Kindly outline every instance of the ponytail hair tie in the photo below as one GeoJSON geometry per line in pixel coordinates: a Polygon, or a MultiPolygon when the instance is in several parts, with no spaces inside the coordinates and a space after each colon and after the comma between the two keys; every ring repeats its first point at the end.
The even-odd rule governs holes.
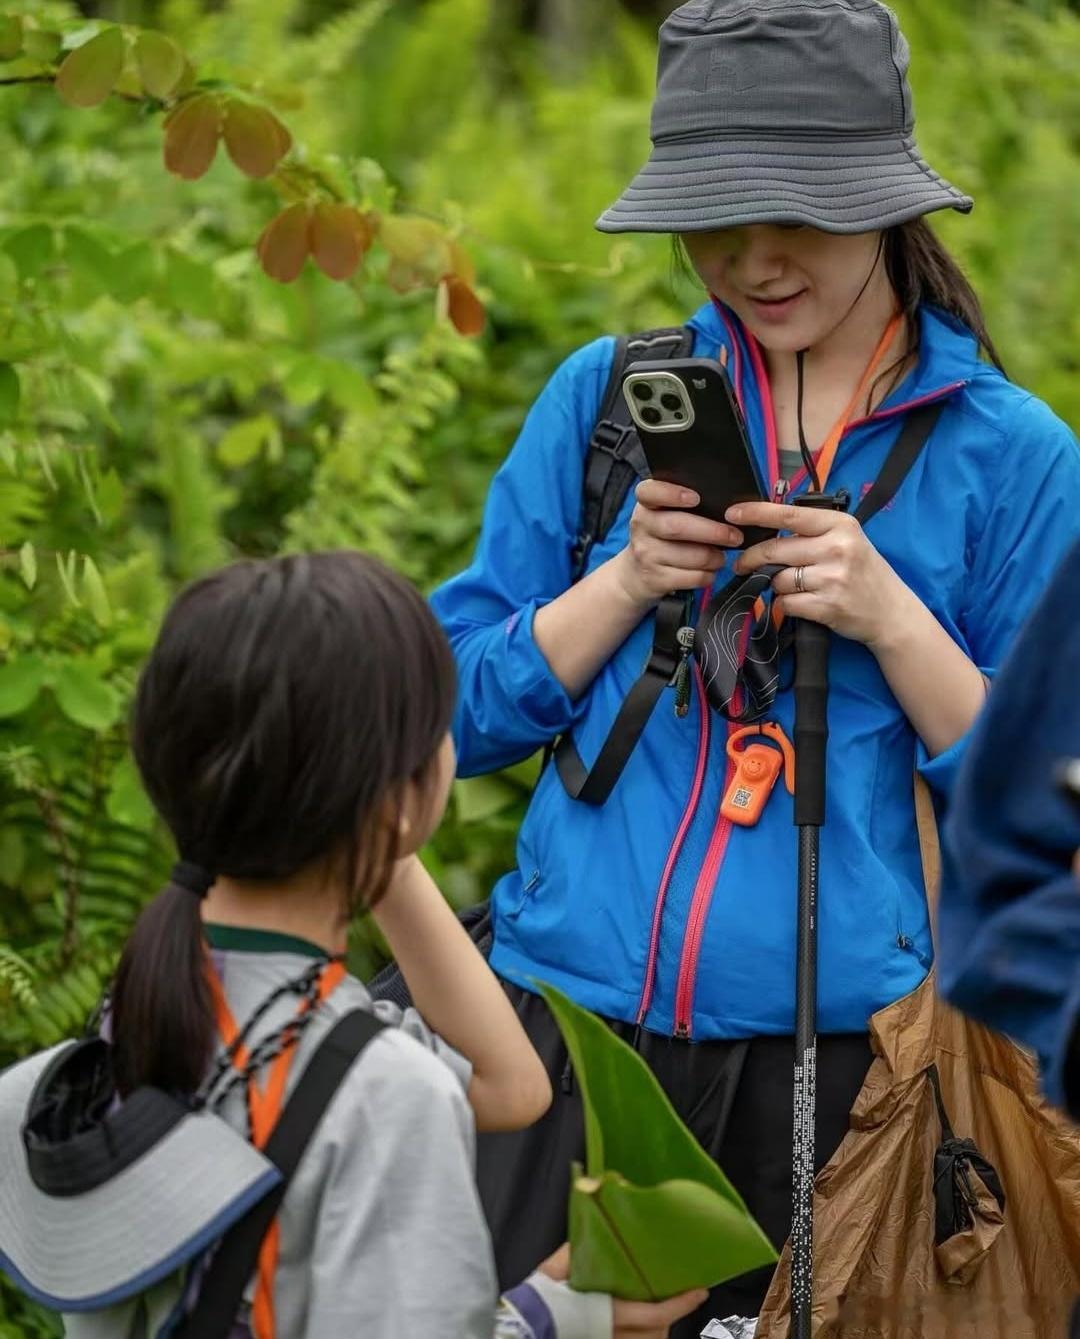
{"type": "Polygon", "coordinates": [[[171,883],[191,893],[200,899],[204,898],[215,881],[216,876],[200,865],[191,861],[179,860],[173,867],[170,877],[171,883]]]}

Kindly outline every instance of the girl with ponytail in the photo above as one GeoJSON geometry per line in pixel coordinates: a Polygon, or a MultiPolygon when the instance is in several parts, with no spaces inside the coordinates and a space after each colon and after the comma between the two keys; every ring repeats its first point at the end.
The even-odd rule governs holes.
{"type": "Polygon", "coordinates": [[[348,1014],[366,1010],[383,1024],[353,1061],[322,1112],[266,1235],[230,1339],[319,1339],[345,1333],[403,1339],[438,1333],[467,1339],[603,1339],[661,1332],[701,1296],[641,1307],[571,1293],[565,1284],[539,1271],[498,1302],[491,1248],[473,1180],[473,1130],[510,1131],[537,1120],[550,1102],[550,1084],[506,997],[416,856],[444,813],[455,765],[448,729],[454,702],[454,665],[443,633],[416,589],[381,563],[357,553],[327,553],[234,564],[189,586],[171,607],[137,686],[133,750],[147,790],[180,853],[168,884],[144,910],[122,954],[106,1019],[110,1043],[69,1043],[16,1067],[0,1079],[0,1151],[7,1189],[0,1196],[0,1266],[37,1298],[65,1311],[68,1339],[162,1339],[200,1316],[200,1282],[213,1282],[214,1257],[196,1256],[188,1275],[159,1278],[172,1257],[191,1257],[191,1213],[264,1147],[324,1039],[348,1014]],[[344,966],[348,926],[360,912],[371,912],[408,980],[416,1008],[377,1003],[344,966]],[[145,1265],[121,1271],[123,1288],[114,1287],[118,1255],[145,1265]],[[213,1158],[225,1132],[232,1152],[213,1158]]]}

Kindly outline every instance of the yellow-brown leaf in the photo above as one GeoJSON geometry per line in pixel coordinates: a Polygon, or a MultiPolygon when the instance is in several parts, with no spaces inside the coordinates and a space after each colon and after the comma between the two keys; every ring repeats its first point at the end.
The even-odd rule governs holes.
{"type": "Polygon", "coordinates": [[[165,122],[164,159],[166,168],[172,173],[186,180],[195,180],[207,172],[214,160],[221,128],[221,112],[218,98],[212,94],[202,93],[186,99],[170,112],[165,122]]]}
{"type": "Polygon", "coordinates": [[[124,35],[119,27],[111,27],[102,31],[87,42],[69,53],[59,68],[56,78],[56,88],[61,97],[71,105],[86,108],[97,106],[107,98],[113,89],[123,66],[125,50],[124,35]]]}
{"type": "Polygon", "coordinates": [[[434,285],[452,269],[451,240],[443,227],[431,220],[415,216],[382,215],[379,225],[380,240],[402,272],[411,271],[415,273],[418,282],[434,285]]]}
{"type": "Polygon", "coordinates": [[[355,208],[344,204],[320,203],[313,211],[311,227],[311,254],[317,266],[331,279],[347,280],[357,269],[363,252],[362,241],[363,221],[355,208]]]}
{"type": "Polygon", "coordinates": [[[184,75],[187,62],[183,53],[171,39],[160,33],[144,29],[138,35],[135,45],[136,62],[143,88],[151,96],[163,100],[172,96],[176,91],[184,75]]]}
{"type": "Polygon", "coordinates": [[[295,204],[280,212],[265,228],[257,243],[257,254],[263,269],[268,276],[282,283],[291,283],[299,276],[311,247],[311,212],[307,204],[295,204]]]}
{"type": "Polygon", "coordinates": [[[465,336],[479,336],[486,326],[486,314],[482,303],[470,286],[453,275],[448,275],[444,281],[447,290],[448,310],[449,318],[458,332],[465,336]]]}
{"type": "Polygon", "coordinates": [[[228,153],[237,168],[254,179],[269,176],[291,147],[291,137],[283,125],[266,109],[236,98],[226,99],[224,118],[224,137],[228,153]]]}

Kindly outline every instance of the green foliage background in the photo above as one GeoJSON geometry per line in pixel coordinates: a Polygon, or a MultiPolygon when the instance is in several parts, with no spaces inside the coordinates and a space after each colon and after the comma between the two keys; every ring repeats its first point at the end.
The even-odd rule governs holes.
{"type": "MultiPolygon", "coordinates": [[[[157,24],[209,69],[247,78],[271,93],[298,139],[316,154],[334,155],[372,203],[399,199],[454,226],[475,258],[491,318],[486,336],[468,343],[435,316],[431,294],[395,295],[375,267],[365,281],[336,285],[311,269],[286,289],[259,272],[251,244],[276,205],[269,187],[240,178],[223,162],[193,185],[165,175],[157,121],[119,98],[90,113],[67,108],[47,84],[0,87],[0,973],[0,1064],[78,1029],[100,993],[131,920],[166,872],[173,853],[144,800],[125,748],[125,717],[137,671],[168,597],[185,581],[235,556],[354,544],[386,556],[427,590],[467,560],[487,483],[542,382],[568,350],[600,333],[680,320],[699,297],[675,272],[664,239],[609,239],[591,225],[645,154],[655,48],[650,26],[611,0],[590,0],[588,24],[525,28],[515,7],[492,0],[362,0],[350,10],[300,0],[163,0],[146,13],[120,8],[106,17],[157,24]]],[[[1053,0],[906,0],[897,7],[916,56],[913,77],[925,155],[978,200],[973,216],[938,221],[984,298],[992,330],[1013,375],[1080,424],[1080,273],[1074,261],[1080,202],[1080,17],[1053,0]]],[[[448,821],[427,854],[449,897],[460,906],[479,898],[512,859],[512,838],[533,768],[457,784],[448,821]]],[[[68,0],[9,1],[7,9],[63,28],[70,44],[91,30],[68,0]]],[[[57,1333],[54,1323],[5,1292],[0,1299],[0,1337],[57,1333]]],[[[353,964],[363,975],[380,962],[379,944],[359,925],[353,964]]]]}

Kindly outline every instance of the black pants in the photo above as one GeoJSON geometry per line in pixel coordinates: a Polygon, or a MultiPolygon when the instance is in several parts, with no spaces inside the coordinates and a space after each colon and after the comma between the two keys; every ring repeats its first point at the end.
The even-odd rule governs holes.
{"type": "MultiPolygon", "coordinates": [[[[791,1218],[794,1038],[770,1037],[734,1042],[716,1041],[696,1043],[642,1031],[636,1045],[680,1115],[709,1154],[722,1167],[778,1250],[788,1238],[791,1218]]],[[[554,1099],[549,1113],[526,1131],[480,1136],[478,1151],[479,1186],[494,1243],[501,1287],[505,1289],[521,1281],[566,1238],[570,1162],[584,1158],[583,1112],[576,1086],[567,1071],[567,1052],[553,1019],[541,998],[503,983],[552,1080],[554,1099]]],[[[849,1114],[873,1056],[866,1034],[824,1036],[818,1040],[816,1158],[819,1169],[829,1161],[847,1131],[849,1114]]],[[[757,1316],[773,1273],[766,1267],[714,1288],[707,1305],[671,1330],[672,1339],[696,1339],[708,1318],[732,1315],[757,1316]]],[[[613,1030],[631,1043],[635,1029],[630,1024],[612,1023],[613,1030]]]]}

